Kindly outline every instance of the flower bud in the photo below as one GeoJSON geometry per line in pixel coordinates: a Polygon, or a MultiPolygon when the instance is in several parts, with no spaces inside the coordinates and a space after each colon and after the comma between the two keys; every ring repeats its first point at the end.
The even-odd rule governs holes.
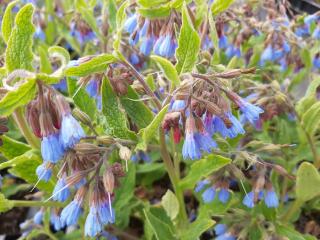
{"type": "Polygon", "coordinates": [[[128,147],[120,145],[119,148],[119,154],[120,158],[126,161],[129,161],[131,157],[131,151],[128,147]]]}
{"type": "Polygon", "coordinates": [[[110,168],[108,169],[107,169],[103,176],[103,184],[105,188],[106,192],[111,193],[113,192],[115,183],[115,178],[111,168],[110,168]]]}
{"type": "Polygon", "coordinates": [[[93,144],[89,143],[79,143],[74,146],[74,150],[80,154],[85,154],[83,155],[90,154],[96,154],[101,153],[102,150],[97,146],[93,144]]]}
{"type": "Polygon", "coordinates": [[[96,139],[99,145],[100,144],[109,145],[114,143],[116,141],[110,136],[106,136],[107,135],[103,136],[98,136],[96,139]]]}
{"type": "Polygon", "coordinates": [[[73,109],[72,114],[75,118],[81,122],[86,125],[92,125],[92,121],[88,115],[79,109],[78,108],[74,108],[76,109],[73,109]]]}

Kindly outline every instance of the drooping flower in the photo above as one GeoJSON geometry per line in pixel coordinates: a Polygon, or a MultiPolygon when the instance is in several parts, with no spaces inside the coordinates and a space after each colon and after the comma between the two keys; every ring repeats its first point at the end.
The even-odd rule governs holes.
{"type": "Polygon", "coordinates": [[[313,66],[316,68],[320,69],[320,54],[316,54],[316,55],[313,60],[313,66]]]}
{"type": "Polygon", "coordinates": [[[36,213],[33,218],[34,223],[39,225],[41,224],[43,220],[44,211],[45,210],[41,209],[37,212],[36,213]]]}
{"type": "Polygon", "coordinates": [[[41,152],[43,160],[49,162],[53,163],[57,163],[63,156],[64,152],[61,144],[59,141],[59,136],[57,133],[55,133],[45,136],[43,136],[41,143],[41,152]]]}
{"type": "Polygon", "coordinates": [[[154,37],[152,36],[148,36],[144,38],[143,38],[142,42],[140,46],[140,51],[143,55],[147,56],[150,55],[150,54],[152,50],[154,41],[154,37]]]}
{"type": "Polygon", "coordinates": [[[94,207],[90,207],[90,210],[88,215],[86,219],[85,226],[85,235],[90,237],[94,237],[95,236],[102,231],[103,227],[101,223],[101,221],[98,216],[99,216],[96,208],[94,207]]]}
{"type": "Polygon", "coordinates": [[[53,165],[49,163],[45,162],[43,163],[37,167],[36,171],[37,177],[38,175],[39,180],[44,180],[42,181],[48,182],[51,177],[52,173],[52,167],[53,165]]]}
{"type": "Polygon", "coordinates": [[[175,111],[179,111],[183,110],[186,106],[186,104],[185,100],[175,99],[177,100],[174,100],[170,107],[170,110],[175,111]]]}
{"type": "Polygon", "coordinates": [[[132,154],[131,159],[132,161],[136,163],[137,162],[140,160],[141,160],[146,163],[150,163],[151,161],[151,159],[148,153],[143,151],[141,151],[139,150],[136,154],[132,154]]]}
{"type": "Polygon", "coordinates": [[[214,230],[216,235],[220,235],[224,234],[227,230],[227,226],[224,224],[217,224],[216,226],[215,224],[214,230]]]}
{"type": "Polygon", "coordinates": [[[265,111],[263,109],[248,102],[241,98],[238,98],[238,100],[236,100],[236,102],[244,116],[246,120],[248,120],[253,126],[258,119],[259,119],[259,115],[265,111]]]}
{"type": "Polygon", "coordinates": [[[251,192],[247,193],[244,198],[242,202],[243,204],[249,208],[253,208],[255,204],[254,201],[254,193],[252,190],[251,192]]]}
{"type": "Polygon", "coordinates": [[[271,189],[267,189],[265,193],[264,200],[265,203],[268,208],[275,208],[279,206],[279,200],[277,195],[273,188],[269,188],[271,189]]]}
{"type": "Polygon", "coordinates": [[[40,25],[39,24],[36,28],[36,30],[34,36],[35,38],[41,40],[41,41],[45,41],[46,36],[40,25]]]}
{"type": "Polygon", "coordinates": [[[67,200],[70,194],[70,191],[68,187],[66,186],[67,184],[64,176],[63,175],[57,182],[55,187],[53,191],[53,200],[54,200],[58,201],[63,202],[67,200]]]}
{"type": "Polygon", "coordinates": [[[163,40],[160,46],[159,47],[159,55],[165,57],[170,58],[174,55],[175,51],[176,45],[173,40],[171,35],[170,34],[166,34],[168,35],[165,35],[163,40]]]}
{"type": "Polygon", "coordinates": [[[57,231],[61,230],[64,226],[61,221],[61,220],[56,211],[52,211],[50,217],[50,222],[55,230],[57,231]]]}
{"type": "Polygon", "coordinates": [[[320,28],[319,24],[318,24],[314,31],[312,35],[313,38],[319,40],[320,38],[320,28]]]}
{"type": "Polygon", "coordinates": [[[201,133],[199,132],[195,133],[194,137],[196,141],[196,142],[200,149],[207,152],[211,152],[212,149],[217,147],[217,144],[209,134],[205,131],[201,132],[201,133]]]}
{"type": "Polygon", "coordinates": [[[274,61],[273,50],[272,46],[271,45],[270,43],[264,50],[261,55],[260,60],[260,65],[263,66],[264,66],[265,62],[270,61],[274,61]]]}
{"type": "Polygon", "coordinates": [[[133,53],[130,55],[130,63],[134,65],[139,64],[140,60],[137,54],[133,53]]]}
{"type": "Polygon", "coordinates": [[[125,22],[124,26],[124,30],[131,34],[135,29],[137,25],[137,21],[138,19],[136,14],[134,14],[128,18],[125,22]]]}
{"type": "Polygon", "coordinates": [[[204,179],[206,180],[199,181],[196,186],[194,191],[197,192],[199,192],[205,188],[210,182],[208,179],[204,179]]]}
{"type": "Polygon", "coordinates": [[[185,138],[183,146],[182,153],[184,159],[189,159],[193,160],[195,159],[199,159],[201,156],[200,148],[196,141],[194,136],[196,131],[195,126],[195,122],[193,117],[192,116],[187,118],[186,123],[185,138]]]}
{"type": "Polygon", "coordinates": [[[311,25],[309,24],[311,24],[319,19],[319,18],[320,17],[315,14],[311,14],[313,15],[309,15],[304,18],[304,23],[309,26],[311,25]]]}
{"type": "Polygon", "coordinates": [[[230,194],[229,190],[225,188],[221,188],[218,194],[218,199],[223,203],[229,202],[228,201],[230,198],[230,194]]]}
{"type": "Polygon", "coordinates": [[[219,37],[219,41],[218,44],[220,49],[224,49],[228,47],[228,41],[227,37],[223,34],[219,37]]]}
{"type": "Polygon", "coordinates": [[[213,186],[208,188],[202,193],[202,198],[204,202],[205,203],[209,203],[213,201],[215,197],[216,194],[216,190],[213,186]]]}

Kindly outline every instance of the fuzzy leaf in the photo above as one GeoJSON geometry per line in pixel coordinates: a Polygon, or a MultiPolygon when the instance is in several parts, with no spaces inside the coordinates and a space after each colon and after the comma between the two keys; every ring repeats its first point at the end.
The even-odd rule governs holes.
{"type": "Polygon", "coordinates": [[[188,240],[190,240],[199,239],[202,233],[210,229],[215,223],[216,222],[207,217],[200,217],[199,215],[195,221],[191,223],[187,230],[182,233],[182,235],[181,239],[188,240]]]}
{"type": "Polygon", "coordinates": [[[167,105],[157,114],[153,120],[147,127],[140,130],[138,134],[141,138],[141,141],[137,144],[136,149],[137,150],[141,150],[145,151],[150,140],[155,136],[160,125],[168,109],[169,105],[167,105]]]}
{"type": "Polygon", "coordinates": [[[159,4],[165,3],[168,1],[166,0],[137,0],[137,3],[141,6],[147,8],[155,7],[161,5],[159,4]]]}
{"type": "Polygon", "coordinates": [[[165,17],[170,15],[171,9],[169,4],[164,5],[158,6],[155,8],[139,8],[138,11],[140,15],[149,19],[151,19],[165,17]]]}
{"type": "Polygon", "coordinates": [[[306,201],[310,200],[315,197],[320,195],[320,175],[315,167],[311,164],[307,162],[303,162],[300,166],[297,172],[296,190],[296,194],[297,198],[301,201],[306,201]]]}
{"type": "Polygon", "coordinates": [[[174,220],[177,216],[179,212],[179,203],[177,198],[174,193],[170,190],[168,190],[164,196],[162,198],[161,203],[167,214],[170,218],[172,220],[174,220]]]}
{"type": "Polygon", "coordinates": [[[166,78],[171,81],[174,86],[179,86],[180,82],[179,76],[176,69],[175,68],[170,61],[162,57],[154,55],[152,55],[151,58],[152,59],[157,63],[159,67],[163,72],[166,78]]]}
{"type": "Polygon", "coordinates": [[[117,61],[117,60],[113,55],[109,54],[104,54],[94,57],[88,61],[83,63],[78,66],[70,67],[65,70],[65,72],[66,76],[70,76],[79,77],[86,76],[91,74],[105,71],[110,63],[113,63],[117,61]]]}
{"type": "Polygon", "coordinates": [[[9,200],[5,198],[5,197],[1,192],[0,195],[0,213],[8,211],[14,207],[13,203],[9,200]]]}
{"type": "Polygon", "coordinates": [[[18,69],[32,70],[33,55],[32,50],[33,38],[33,34],[35,30],[34,26],[32,23],[32,19],[34,8],[32,4],[27,4],[19,11],[15,18],[15,26],[12,31],[8,41],[5,58],[6,60],[6,67],[8,72],[12,72],[13,70],[18,69]]]}
{"type": "Polygon", "coordinates": [[[117,137],[123,139],[135,139],[136,137],[134,133],[128,129],[126,117],[124,112],[121,108],[118,99],[111,86],[109,79],[105,78],[104,77],[102,85],[102,112],[104,116],[106,121],[105,120],[106,133],[112,136],[117,137]]]}
{"type": "Polygon", "coordinates": [[[4,116],[8,116],[9,115],[17,108],[26,104],[34,98],[36,91],[36,84],[35,79],[29,79],[15,90],[9,92],[1,99],[0,104],[0,115],[4,116]]]}
{"type": "Polygon", "coordinates": [[[217,0],[213,1],[212,5],[211,10],[213,14],[213,15],[217,15],[217,14],[222,12],[224,11],[232,4],[234,0],[217,0]]]}
{"type": "Polygon", "coordinates": [[[117,51],[119,51],[120,47],[121,40],[123,27],[126,19],[126,15],[125,11],[129,3],[128,1],[124,1],[119,8],[117,12],[116,19],[116,26],[117,32],[115,36],[115,39],[113,43],[113,48],[117,51]]]}
{"type": "Polygon", "coordinates": [[[7,43],[11,34],[12,29],[14,24],[14,19],[13,15],[12,10],[18,1],[12,1],[11,4],[10,2],[6,8],[5,12],[3,16],[1,28],[2,32],[2,36],[5,42],[7,43]]]}
{"type": "Polygon", "coordinates": [[[1,137],[3,144],[4,145],[0,146],[0,151],[3,156],[8,159],[11,159],[20,155],[21,155],[29,150],[31,150],[30,149],[29,145],[26,144],[15,140],[5,135],[1,137]]]}
{"type": "Polygon", "coordinates": [[[128,115],[139,128],[143,128],[148,126],[153,119],[153,114],[145,105],[139,98],[138,94],[135,91],[130,85],[128,88],[128,92],[125,96],[120,96],[120,100],[123,107],[125,111],[128,115]]]}
{"type": "Polygon", "coordinates": [[[180,33],[178,41],[178,47],[176,51],[176,55],[177,61],[176,68],[179,75],[183,73],[192,71],[193,68],[197,60],[200,47],[200,38],[197,32],[194,28],[191,20],[188,13],[186,6],[184,6],[182,10],[182,24],[180,33]]]}
{"type": "Polygon", "coordinates": [[[179,184],[182,189],[188,189],[193,188],[198,181],[202,178],[209,176],[212,172],[216,171],[225,166],[231,162],[231,159],[223,157],[219,155],[210,154],[203,159],[197,161],[191,165],[191,168],[187,176],[181,180],[180,184],[179,184]]]}
{"type": "Polygon", "coordinates": [[[306,131],[312,136],[316,133],[317,130],[320,126],[320,102],[318,101],[315,103],[306,110],[305,108],[305,112],[306,111],[302,116],[302,123],[306,131]]]}
{"type": "Polygon", "coordinates": [[[164,221],[157,216],[152,213],[151,211],[144,209],[144,214],[147,222],[150,226],[154,234],[156,239],[159,240],[168,239],[173,240],[177,239],[172,232],[172,231],[166,221],[164,221]]]}

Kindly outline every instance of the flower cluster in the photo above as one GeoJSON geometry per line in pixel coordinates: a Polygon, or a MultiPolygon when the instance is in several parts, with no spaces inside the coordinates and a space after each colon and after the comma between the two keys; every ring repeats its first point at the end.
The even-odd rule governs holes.
{"type": "Polygon", "coordinates": [[[169,58],[173,57],[175,50],[177,46],[176,40],[174,34],[174,24],[179,24],[179,20],[175,14],[172,15],[166,19],[162,20],[156,19],[157,20],[149,19],[145,18],[135,13],[128,17],[126,21],[124,26],[124,30],[130,34],[129,39],[129,44],[133,46],[137,45],[140,42],[139,50],[143,55],[148,56],[153,50],[154,54],[169,58]]]}

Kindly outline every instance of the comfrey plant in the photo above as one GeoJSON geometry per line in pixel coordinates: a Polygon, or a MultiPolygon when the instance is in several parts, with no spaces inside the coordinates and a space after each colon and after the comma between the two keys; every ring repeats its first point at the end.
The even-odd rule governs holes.
{"type": "Polygon", "coordinates": [[[5,222],[15,232],[5,231],[0,226],[0,233],[12,238],[29,239],[37,237],[55,239],[180,239],[185,240],[208,239],[230,240],[237,239],[318,239],[320,226],[318,216],[320,190],[319,159],[320,89],[319,73],[320,65],[320,14],[316,13],[294,16],[287,1],[188,1],[179,0],[171,1],[6,1],[1,5],[0,80],[0,202],[1,222],[5,222]],[[18,216],[14,225],[10,219],[11,215],[18,216]]]}

